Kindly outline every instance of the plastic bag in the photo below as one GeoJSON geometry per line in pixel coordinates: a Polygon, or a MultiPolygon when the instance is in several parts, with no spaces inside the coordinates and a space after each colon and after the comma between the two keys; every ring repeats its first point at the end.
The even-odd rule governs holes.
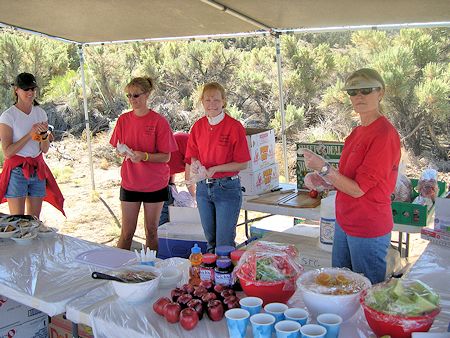
{"type": "Polygon", "coordinates": [[[303,271],[303,266],[299,264],[299,259],[298,252],[294,245],[284,244],[264,241],[260,241],[252,244],[242,256],[236,268],[236,274],[239,278],[243,278],[256,286],[261,285],[266,285],[277,284],[281,281],[285,281],[284,290],[294,290],[296,287],[296,281],[303,271]]]}
{"type": "Polygon", "coordinates": [[[186,191],[180,191],[179,193],[175,186],[171,185],[170,187],[174,201],[174,206],[179,207],[191,207],[195,208],[196,206],[196,202],[190,193],[186,191]]]}
{"type": "Polygon", "coordinates": [[[193,184],[194,184],[207,178],[207,171],[205,167],[197,160],[196,160],[191,163],[190,170],[190,179],[188,183],[193,184]]]}
{"type": "Polygon", "coordinates": [[[306,174],[304,178],[304,182],[305,186],[311,190],[315,190],[319,192],[322,192],[326,190],[330,190],[334,189],[334,186],[328,182],[316,172],[312,172],[307,174],[306,174]]]}
{"type": "Polygon", "coordinates": [[[395,189],[392,198],[393,201],[406,202],[411,202],[412,190],[413,190],[411,182],[409,178],[404,174],[400,172],[399,172],[396,183],[395,189]]]}
{"type": "Polygon", "coordinates": [[[425,169],[422,173],[417,186],[417,190],[420,196],[425,199],[430,199],[434,203],[439,191],[437,180],[437,171],[434,169],[425,169]]]}

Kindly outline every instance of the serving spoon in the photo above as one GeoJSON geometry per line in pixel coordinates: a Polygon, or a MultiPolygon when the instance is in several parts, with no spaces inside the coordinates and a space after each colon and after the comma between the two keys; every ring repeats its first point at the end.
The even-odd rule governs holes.
{"type": "Polygon", "coordinates": [[[91,276],[93,279],[97,279],[108,280],[116,281],[124,283],[128,283],[130,282],[126,280],[119,277],[103,273],[99,272],[93,272],[91,276]]]}

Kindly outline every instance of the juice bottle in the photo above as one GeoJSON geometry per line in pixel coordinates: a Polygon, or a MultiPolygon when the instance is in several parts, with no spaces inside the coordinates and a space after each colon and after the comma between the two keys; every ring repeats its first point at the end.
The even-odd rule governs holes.
{"type": "Polygon", "coordinates": [[[189,257],[190,263],[191,261],[191,266],[189,272],[189,284],[196,286],[200,284],[201,279],[200,278],[200,265],[202,262],[202,257],[201,248],[195,243],[194,247],[191,248],[191,253],[189,257]]]}

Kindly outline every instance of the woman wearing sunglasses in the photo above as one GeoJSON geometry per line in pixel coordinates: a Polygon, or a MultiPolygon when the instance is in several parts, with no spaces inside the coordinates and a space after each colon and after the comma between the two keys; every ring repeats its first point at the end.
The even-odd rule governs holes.
{"type": "Polygon", "coordinates": [[[354,110],[360,117],[360,123],[346,139],[339,164],[339,170],[335,169],[321,157],[307,150],[304,151],[305,163],[307,167],[316,171],[317,175],[333,185],[337,189],[336,204],[336,219],[332,258],[332,267],[345,267],[359,273],[363,273],[374,284],[384,280],[386,273],[386,257],[393,227],[393,221],[390,196],[395,187],[400,157],[400,141],[398,133],[391,123],[381,112],[380,103],[385,93],[385,82],[376,70],[364,68],[353,72],[346,80],[344,90],[348,93],[354,110]]]}
{"type": "Polygon", "coordinates": [[[144,224],[146,236],[146,246],[153,250],[157,250],[158,243],[157,228],[163,204],[168,198],[168,187],[170,172],[167,163],[170,159],[170,153],[177,150],[177,145],[168,122],[163,116],[148,108],[147,101],[153,89],[153,81],[147,77],[138,77],[131,80],[125,88],[126,94],[132,109],[119,117],[110,140],[110,144],[117,149],[118,153],[124,157],[121,169],[121,182],[120,195],[122,218],[121,234],[117,246],[124,249],[130,249],[137,224],[138,215],[142,203],[144,208],[144,224]]]}
{"type": "Polygon", "coordinates": [[[64,199],[50,170],[41,155],[49,150],[51,136],[48,125],[47,113],[41,108],[36,100],[36,93],[37,85],[35,77],[29,73],[20,73],[12,84],[15,100],[14,104],[0,115],[0,137],[5,160],[0,180],[0,201],[7,200],[10,214],[26,214],[40,217],[43,199],[52,204],[64,214],[63,207],[64,199]]]}

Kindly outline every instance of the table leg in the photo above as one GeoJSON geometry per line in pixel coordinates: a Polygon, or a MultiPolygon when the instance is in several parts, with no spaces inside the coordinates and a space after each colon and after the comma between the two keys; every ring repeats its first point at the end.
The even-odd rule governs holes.
{"type": "Polygon", "coordinates": [[[410,234],[408,233],[406,233],[406,237],[405,252],[405,257],[407,258],[409,255],[410,239],[410,234]]]}
{"type": "Polygon", "coordinates": [[[78,331],[78,324],[77,324],[73,322],[72,323],[72,337],[75,338],[79,338],[78,331]]]}
{"type": "Polygon", "coordinates": [[[400,254],[400,257],[402,257],[402,252],[403,236],[403,232],[399,232],[398,245],[398,250],[400,254]]]}
{"type": "Polygon", "coordinates": [[[250,237],[248,225],[248,211],[246,210],[244,210],[244,216],[245,232],[246,238],[249,239],[250,237]]]}

